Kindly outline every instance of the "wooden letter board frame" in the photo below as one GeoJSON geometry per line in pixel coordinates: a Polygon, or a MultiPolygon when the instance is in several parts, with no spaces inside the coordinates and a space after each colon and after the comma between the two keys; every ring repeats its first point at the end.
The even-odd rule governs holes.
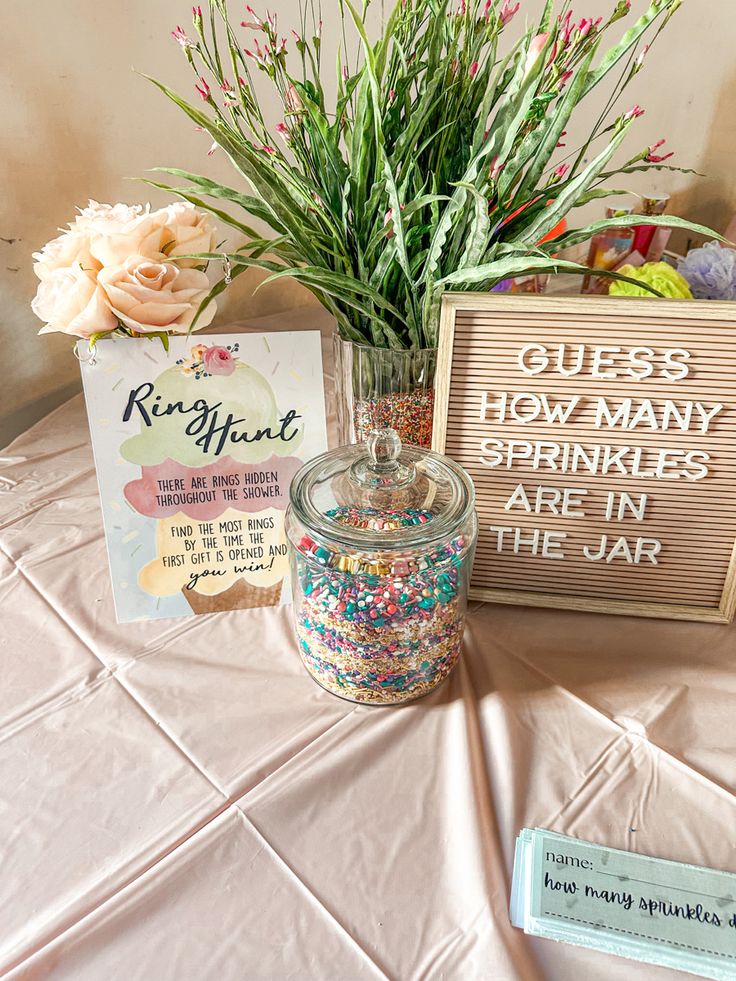
{"type": "MultiPolygon", "coordinates": [[[[476,485],[480,534],[470,593],[472,600],[706,622],[731,622],[736,608],[736,303],[633,298],[504,296],[500,294],[450,293],[443,297],[436,390],[433,449],[447,454],[468,469],[476,485]],[[641,464],[637,476],[561,471],[504,462],[490,468],[481,462],[488,438],[496,449],[510,439],[537,444],[582,444],[590,452],[597,445],[640,447],[645,460],[661,461],[660,451],[667,450],[666,479],[641,464]],[[660,407],[668,399],[681,408],[700,402],[707,413],[718,402],[724,407],[703,432],[702,415],[694,416],[688,432],[670,421],[667,431],[652,431],[651,421],[626,429],[611,427],[597,415],[601,395],[616,409],[625,398],[633,399],[630,422],[643,400],[660,407]],[[553,403],[581,397],[566,424],[549,423],[544,415],[520,425],[515,415],[500,422],[498,405],[481,419],[483,392],[490,406],[506,391],[509,401],[517,393],[545,394],[553,403]],[[637,565],[620,558],[590,562],[581,551],[585,540],[596,555],[605,533],[611,543],[625,536],[633,551],[640,536],[662,542],[656,565],[645,556],[637,565]],[[536,512],[537,487],[587,489],[585,517],[536,512]],[[529,555],[535,529],[566,533],[564,559],[529,555]],[[519,352],[528,344],[544,345],[555,367],[530,376],[519,368],[519,352]],[[708,476],[698,480],[669,475],[688,450],[708,453],[708,476]],[[627,520],[606,519],[610,491],[647,504],[642,520],[627,512],[627,520]],[[639,380],[630,375],[630,349],[651,348],[653,375],[639,380]],[[665,368],[673,369],[665,351],[689,351],[688,376],[673,381],[662,376],[665,368]],[[576,366],[578,345],[586,345],[581,374],[564,376],[557,370],[559,345],[566,343],[564,369],[576,366]],[[613,380],[593,376],[594,348],[620,346],[621,354],[606,353],[598,371],[615,372],[613,380]],[[518,484],[523,484],[534,509],[505,508],[518,484]],[[528,546],[489,530],[491,526],[521,526],[528,546]],[[505,545],[513,540],[517,555],[505,545]]],[[[523,414],[534,413],[534,400],[518,402],[523,414]]],[[[683,353],[672,356],[680,369],[683,353]]]]}

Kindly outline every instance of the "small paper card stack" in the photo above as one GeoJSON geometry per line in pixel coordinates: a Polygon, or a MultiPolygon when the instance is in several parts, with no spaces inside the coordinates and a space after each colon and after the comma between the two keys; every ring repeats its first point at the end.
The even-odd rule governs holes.
{"type": "Polygon", "coordinates": [[[540,829],[522,829],[516,843],[510,914],[512,923],[529,934],[565,942],[722,981],[736,979],[736,874],[682,864],[601,846],[540,829]]]}

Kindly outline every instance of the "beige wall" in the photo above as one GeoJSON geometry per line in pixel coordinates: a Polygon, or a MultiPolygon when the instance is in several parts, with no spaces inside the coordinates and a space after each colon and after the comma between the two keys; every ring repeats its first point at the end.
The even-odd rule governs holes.
{"type": "MultiPolygon", "coordinates": [[[[18,12],[4,19],[0,136],[3,189],[0,226],[0,332],[7,352],[0,394],[0,445],[78,389],[78,372],[67,337],[35,336],[39,325],[28,306],[36,288],[30,257],[87,199],[166,202],[158,192],[125,180],[157,165],[178,166],[225,180],[233,180],[223,155],[205,156],[209,142],[138,73],[152,73],[189,96],[194,80],[169,31],[179,22],[188,29],[190,5],[186,0],[127,0],[123,3],[95,0],[70,0],[62,6],[47,0],[15,4],[18,12]]],[[[650,56],[626,101],[639,101],[647,110],[637,129],[642,147],[665,135],[678,163],[708,174],[708,179],[658,174],[650,183],[632,182],[633,189],[673,192],[675,211],[722,229],[736,208],[736,130],[733,126],[736,32],[731,0],[687,0],[650,56]]],[[[285,309],[306,298],[297,287],[280,284],[252,295],[253,281],[243,277],[220,303],[219,322],[285,309]]],[[[296,21],[297,0],[269,0],[269,9],[278,11],[284,27],[296,21]]],[[[336,0],[323,0],[328,46],[334,45],[336,0]]],[[[608,13],[614,1],[587,0],[585,14],[608,13]]],[[[599,107],[594,99],[582,112],[583,130],[599,107]]],[[[542,0],[522,0],[525,11],[538,11],[542,0]]],[[[648,7],[648,0],[633,0],[635,11],[648,7]]],[[[239,15],[243,4],[231,6],[239,15]]]]}

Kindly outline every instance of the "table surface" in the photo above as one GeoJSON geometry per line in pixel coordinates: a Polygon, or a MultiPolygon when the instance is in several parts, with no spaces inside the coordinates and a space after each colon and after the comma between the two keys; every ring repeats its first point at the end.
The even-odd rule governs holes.
{"type": "MultiPolygon", "coordinates": [[[[208,979],[330,981],[385,977],[402,981],[505,979],[675,979],[682,974],[525,936],[510,926],[507,912],[515,837],[522,826],[539,826],[620,848],[734,871],[736,753],[734,628],[474,604],[468,618],[464,656],[450,680],[432,696],[405,708],[356,707],[323,691],[306,676],[296,651],[289,607],[121,625],[115,622],[95,476],[83,403],[78,397],[39,423],[4,451],[0,473],[0,774],[0,974],[27,979],[183,981],[208,979]]],[[[325,323],[321,315],[304,311],[263,321],[264,329],[325,323]]]]}

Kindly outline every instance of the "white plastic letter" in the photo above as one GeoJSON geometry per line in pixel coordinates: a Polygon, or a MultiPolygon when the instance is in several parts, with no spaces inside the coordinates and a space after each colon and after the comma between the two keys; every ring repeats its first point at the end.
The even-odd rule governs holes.
{"type": "Polygon", "coordinates": [[[525,511],[531,513],[532,509],[523,484],[519,483],[504,506],[505,510],[509,511],[518,506],[522,507],[525,511]]]}
{"type": "Polygon", "coordinates": [[[522,348],[518,356],[518,365],[521,371],[529,375],[536,375],[546,370],[549,364],[549,359],[546,354],[546,348],[540,344],[530,344],[522,348]],[[537,352],[533,358],[526,357],[533,352],[537,352]]]}
{"type": "Polygon", "coordinates": [[[664,359],[666,367],[662,370],[662,374],[671,381],[678,381],[688,376],[690,370],[688,365],[680,362],[689,360],[691,357],[691,353],[683,349],[673,349],[665,352],[664,359]],[[680,359],[674,357],[679,355],[680,359]]]}
{"type": "Polygon", "coordinates": [[[489,438],[482,441],[480,445],[481,455],[478,461],[483,465],[489,467],[494,467],[499,465],[503,459],[503,455],[501,451],[504,445],[503,441],[495,438],[489,438]],[[497,449],[491,449],[494,445],[497,449]]]}
{"type": "Polygon", "coordinates": [[[597,347],[594,351],[592,371],[593,377],[611,380],[617,377],[616,371],[607,371],[602,369],[609,367],[613,367],[615,363],[614,360],[606,355],[620,353],[622,347],[597,347]]]}
{"type": "Polygon", "coordinates": [[[654,372],[654,367],[650,359],[654,358],[655,354],[653,349],[646,347],[638,347],[630,350],[629,355],[631,366],[627,372],[636,380],[641,380],[650,376],[654,372]]]}

